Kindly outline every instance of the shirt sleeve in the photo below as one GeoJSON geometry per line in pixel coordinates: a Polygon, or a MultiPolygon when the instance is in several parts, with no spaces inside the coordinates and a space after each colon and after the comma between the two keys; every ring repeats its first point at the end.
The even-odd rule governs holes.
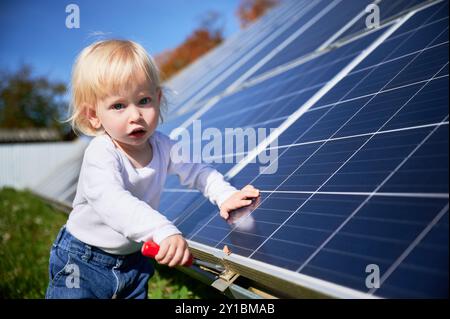
{"type": "Polygon", "coordinates": [[[178,175],[181,184],[190,188],[194,188],[198,190],[214,204],[220,208],[223,202],[229,198],[234,193],[238,191],[238,190],[225,180],[224,176],[210,165],[202,163],[193,163],[186,157],[175,156],[171,151],[177,142],[165,135],[165,143],[170,160],[169,161],[168,173],[178,175]]]}
{"type": "Polygon", "coordinates": [[[172,235],[181,233],[168,219],[145,202],[138,199],[125,189],[123,178],[121,174],[121,162],[118,154],[112,149],[103,146],[97,148],[93,147],[86,150],[83,162],[83,175],[82,184],[83,192],[88,202],[99,215],[103,222],[130,240],[137,242],[141,242],[152,240],[158,244],[167,237],[172,235]]]}

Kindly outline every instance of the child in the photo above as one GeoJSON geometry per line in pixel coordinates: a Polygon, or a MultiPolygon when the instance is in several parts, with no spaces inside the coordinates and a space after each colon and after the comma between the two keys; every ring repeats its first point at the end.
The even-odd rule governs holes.
{"type": "Polygon", "coordinates": [[[186,264],[190,257],[188,246],[180,231],[162,214],[158,211],[159,201],[167,174],[177,174],[183,185],[196,188],[220,208],[220,215],[227,220],[230,211],[248,205],[259,195],[259,191],[249,185],[239,191],[226,182],[220,173],[206,165],[174,161],[169,157],[171,147],[175,142],[156,130],[164,99],[156,66],[142,46],[131,41],[109,40],[95,43],[82,50],[73,68],[71,88],[72,92],[71,115],[70,120],[74,129],[94,137],[85,151],[72,211],[66,224],[60,231],[51,249],[49,268],[49,284],[45,298],[147,298],[147,283],[154,271],[151,262],[140,254],[142,243],[151,239],[161,246],[155,260],[170,267],[186,264]]]}

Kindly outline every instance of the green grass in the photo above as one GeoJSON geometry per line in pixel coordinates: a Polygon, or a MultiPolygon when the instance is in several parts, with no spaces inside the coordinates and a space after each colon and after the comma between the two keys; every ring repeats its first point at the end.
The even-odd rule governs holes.
{"type": "MultiPolygon", "coordinates": [[[[60,228],[67,221],[67,215],[57,210],[28,191],[20,191],[10,188],[0,188],[0,299],[9,298],[44,298],[48,282],[48,261],[50,248],[60,228]]],[[[181,272],[164,266],[156,265],[155,275],[149,280],[149,298],[156,299],[176,299],[183,298],[208,299],[225,298],[222,294],[198,281],[189,277],[181,272]]]]}
{"type": "Polygon", "coordinates": [[[66,215],[55,212],[48,204],[43,202],[28,192],[18,192],[10,188],[2,188],[0,194],[0,298],[44,298],[48,277],[48,262],[50,247],[57,233],[66,220],[66,215]]]}

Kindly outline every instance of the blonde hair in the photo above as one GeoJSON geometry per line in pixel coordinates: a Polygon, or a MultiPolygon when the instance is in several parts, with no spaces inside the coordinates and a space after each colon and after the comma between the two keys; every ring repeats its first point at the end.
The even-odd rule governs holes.
{"type": "MultiPolygon", "coordinates": [[[[97,106],[97,102],[114,92],[118,92],[122,88],[134,80],[137,73],[143,71],[147,79],[157,90],[162,90],[160,80],[159,71],[153,59],[140,44],[127,40],[114,40],[104,40],[96,42],[83,49],[78,56],[75,62],[72,70],[71,91],[71,99],[69,107],[69,118],[63,122],[70,122],[74,131],[78,136],[78,132],[91,136],[95,136],[105,132],[102,128],[96,129],[91,125],[87,117],[87,107],[97,106]]],[[[160,106],[160,117],[162,122],[161,107],[165,107],[166,103],[164,94],[162,94],[160,106]]]]}

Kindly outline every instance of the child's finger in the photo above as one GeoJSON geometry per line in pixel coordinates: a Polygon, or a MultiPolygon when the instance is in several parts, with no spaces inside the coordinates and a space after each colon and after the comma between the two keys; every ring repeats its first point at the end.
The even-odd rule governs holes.
{"type": "Polygon", "coordinates": [[[164,258],[167,253],[167,251],[169,247],[167,244],[163,243],[161,243],[160,246],[158,253],[155,256],[155,260],[159,263],[164,258]]]}
{"type": "Polygon", "coordinates": [[[169,267],[173,267],[179,264],[180,264],[181,261],[183,257],[184,253],[184,248],[180,246],[177,246],[175,254],[171,260],[170,260],[168,265],[169,267]]]}
{"type": "Polygon", "coordinates": [[[158,262],[161,264],[165,264],[169,263],[175,254],[176,252],[176,245],[170,245],[164,256],[161,261],[158,262]]]}
{"type": "Polygon", "coordinates": [[[241,190],[245,191],[249,191],[254,192],[259,194],[259,189],[256,188],[251,185],[248,185],[246,186],[241,190]]]}
{"type": "Polygon", "coordinates": [[[241,191],[241,199],[244,198],[249,197],[251,198],[259,196],[259,191],[253,190],[248,190],[246,191],[241,191]]]}
{"type": "Polygon", "coordinates": [[[238,201],[238,203],[236,204],[240,205],[236,208],[238,208],[250,205],[251,203],[252,205],[252,200],[246,200],[245,199],[238,201]]]}
{"type": "Polygon", "coordinates": [[[190,249],[185,249],[183,257],[181,263],[181,265],[184,265],[189,261],[191,254],[189,250],[190,249]]]}
{"type": "Polygon", "coordinates": [[[220,215],[222,218],[227,219],[229,218],[229,214],[228,211],[224,210],[226,209],[221,209],[220,211],[220,215]]]}
{"type": "Polygon", "coordinates": [[[246,185],[242,190],[256,190],[256,188],[252,185],[248,184],[250,185],[246,185]]]}

